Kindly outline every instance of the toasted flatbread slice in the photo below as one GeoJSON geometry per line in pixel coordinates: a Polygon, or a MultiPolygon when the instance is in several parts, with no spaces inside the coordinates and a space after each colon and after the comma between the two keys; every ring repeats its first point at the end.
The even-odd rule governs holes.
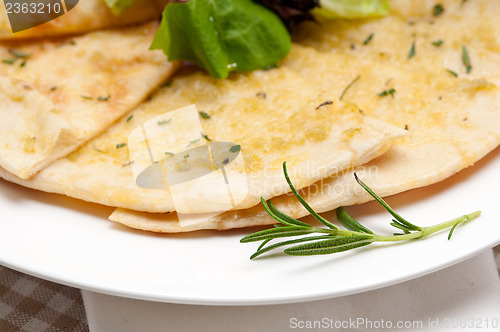
{"type": "Polygon", "coordinates": [[[294,40],[301,45],[311,47],[322,52],[348,54],[378,63],[385,63],[408,66],[418,70],[430,72],[441,75],[450,75],[457,74],[459,78],[467,78],[471,79],[482,78],[499,85],[500,75],[500,67],[492,64],[500,62],[500,26],[497,21],[500,10],[496,2],[487,0],[468,1],[454,0],[433,1],[425,0],[414,0],[402,1],[394,0],[390,2],[391,12],[389,16],[383,18],[360,21],[330,20],[316,24],[304,23],[294,36],[294,40]],[[469,74],[464,63],[463,50],[465,46],[471,65],[469,74]],[[438,3],[444,10],[435,17],[434,8],[438,3]]]}
{"type": "MultiPolygon", "coordinates": [[[[482,81],[457,80],[448,86],[439,78],[433,75],[405,72],[398,84],[400,94],[382,99],[376,95],[376,85],[359,81],[359,91],[369,91],[365,96],[364,105],[380,105],[367,113],[373,116],[378,116],[396,125],[408,128],[409,135],[399,141],[384,155],[366,164],[317,182],[300,192],[317,212],[325,212],[340,206],[356,204],[367,201],[371,198],[356,183],[353,176],[354,172],[377,193],[382,196],[387,196],[440,181],[471,165],[500,144],[500,89],[493,84],[482,81]],[[431,80],[437,84],[418,91],[411,85],[411,77],[420,79],[425,82],[431,80]],[[418,95],[419,100],[412,100],[412,94],[418,95]],[[409,90],[404,89],[405,83],[410,83],[409,90]],[[417,101],[418,108],[410,107],[417,101]]],[[[175,213],[157,214],[118,209],[109,218],[134,228],[158,232],[181,232],[202,229],[225,229],[273,223],[273,219],[269,217],[261,205],[249,209],[230,211],[193,223],[185,220],[182,225],[175,213]]],[[[283,212],[295,218],[303,217],[308,213],[293,196],[283,195],[272,199],[273,204],[283,212]]],[[[363,92],[357,94],[354,88],[350,93],[351,97],[361,101],[363,92]]],[[[385,67],[387,73],[396,73],[385,67]]],[[[385,84],[381,77],[378,84],[385,84]]]]}
{"type": "Polygon", "coordinates": [[[134,1],[133,5],[126,9],[118,15],[113,14],[106,4],[104,0],[80,0],[76,6],[72,8],[65,14],[53,20],[38,26],[25,30],[14,33],[12,33],[4,2],[0,2],[0,39],[20,39],[46,37],[58,36],[72,34],[79,34],[95,30],[115,27],[145,22],[155,18],[159,18],[163,7],[168,0],[138,0],[134,1]]]}
{"type": "MultiPolygon", "coordinates": [[[[30,180],[22,181],[3,172],[2,177],[26,186],[79,198],[108,205],[152,212],[165,212],[177,210],[169,187],[164,189],[146,189],[138,186],[132,170],[134,165],[128,154],[129,135],[142,124],[152,120],[155,127],[168,129],[168,137],[179,137],[189,130],[188,125],[176,125],[175,121],[170,122],[168,112],[195,102],[199,110],[205,112],[209,118],[199,117],[204,137],[198,134],[191,142],[185,142],[183,149],[187,150],[208,140],[213,152],[213,144],[219,142],[230,142],[240,146],[245,168],[232,173],[231,183],[246,183],[248,187],[241,200],[224,209],[247,208],[258,204],[261,196],[270,198],[290,191],[282,175],[281,167],[283,160],[288,160],[292,179],[299,188],[307,186],[327,176],[357,165],[361,165],[385,152],[396,140],[406,134],[404,130],[366,116],[353,104],[338,101],[338,94],[325,90],[318,90],[314,84],[310,84],[287,65],[272,70],[238,74],[227,80],[215,80],[200,71],[179,73],[172,83],[156,92],[149,101],[144,103],[102,134],[65,158],[58,161],[30,180]],[[165,114],[165,121],[153,120],[165,114]]],[[[196,203],[183,209],[182,213],[219,212],[221,207],[215,204],[224,200],[228,188],[222,182],[214,185],[210,181],[204,191],[198,189],[199,197],[187,196],[196,203]]],[[[294,53],[288,62],[301,61],[302,53],[294,53]]],[[[166,158],[165,151],[159,151],[159,155],[153,157],[156,161],[166,158]]]]}
{"type": "Polygon", "coordinates": [[[132,28],[94,32],[74,39],[55,41],[0,43],[0,59],[4,60],[0,65],[0,115],[3,119],[0,123],[0,166],[16,176],[26,179],[56,160],[73,151],[80,145],[105,129],[118,118],[135,107],[155,88],[165,81],[176,67],[176,63],[169,63],[161,52],[148,50],[158,23],[154,22],[132,28]]]}
{"type": "MultiPolygon", "coordinates": [[[[321,27],[307,26],[302,40],[299,33],[298,41],[322,50],[295,47],[294,52],[304,53],[299,58],[306,61],[288,64],[319,89],[341,92],[357,75],[361,76],[344,95],[344,100],[357,104],[367,114],[408,130],[409,135],[399,141],[384,155],[364,165],[322,180],[300,192],[317,212],[324,212],[340,206],[361,203],[371,199],[354,180],[354,172],[379,195],[386,196],[440,181],[473,164],[500,144],[500,74],[496,65],[500,52],[498,45],[499,31],[496,22],[500,9],[491,2],[478,0],[473,2],[442,1],[445,11],[439,18],[432,15],[433,2],[425,1],[402,2],[393,0],[393,14],[386,18],[361,22],[345,22],[327,23],[321,27]],[[467,50],[473,67],[469,74],[463,59],[463,45],[467,50]],[[412,44],[415,39],[415,54],[408,59],[412,44]],[[362,43],[373,32],[373,40],[366,45],[362,43]],[[434,46],[432,42],[440,39],[444,41],[441,46],[434,46]],[[446,70],[456,71],[458,78],[446,70]]],[[[177,214],[151,214],[121,209],[115,210],[110,219],[134,228],[158,232],[180,232],[201,229],[224,229],[274,223],[260,205],[249,209],[226,212],[195,223],[180,223],[177,214]]],[[[292,195],[282,195],[271,200],[282,211],[296,219],[308,213],[292,195]]]]}

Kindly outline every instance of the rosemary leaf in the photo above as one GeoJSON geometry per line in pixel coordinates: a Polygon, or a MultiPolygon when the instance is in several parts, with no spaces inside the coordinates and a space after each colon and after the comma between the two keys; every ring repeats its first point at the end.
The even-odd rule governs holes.
{"type": "Polygon", "coordinates": [[[333,239],[304,244],[292,247],[284,250],[285,253],[290,255],[301,256],[308,255],[306,256],[315,255],[322,255],[340,252],[349,250],[368,245],[374,241],[372,236],[368,235],[351,235],[353,236],[341,237],[337,237],[333,239]]]}
{"type": "Polygon", "coordinates": [[[312,228],[308,228],[300,226],[289,226],[287,227],[282,227],[263,230],[246,236],[240,240],[241,243],[245,243],[278,238],[285,237],[289,237],[310,234],[316,231],[312,228]]]}
{"type": "Polygon", "coordinates": [[[409,234],[409,232],[410,230],[405,226],[395,221],[391,222],[390,225],[394,227],[404,231],[405,234],[409,234]]]}
{"type": "Polygon", "coordinates": [[[286,166],[286,162],[284,162],[283,165],[283,170],[285,178],[290,188],[295,196],[308,212],[317,220],[326,226],[332,229],[336,229],[338,228],[324,218],[322,217],[313,210],[306,201],[302,198],[293,185],[288,175],[287,169],[286,166]]]}
{"type": "Polygon", "coordinates": [[[261,251],[261,250],[266,244],[272,240],[273,239],[267,239],[263,241],[260,245],[257,250],[257,252],[261,251]]]}
{"type": "Polygon", "coordinates": [[[364,189],[390,213],[394,218],[402,224],[408,227],[409,230],[421,230],[421,228],[417,226],[412,224],[406,220],[398,214],[381,198],[376,194],[365,184],[359,179],[356,173],[354,173],[354,176],[359,185],[364,189]]]}
{"type": "Polygon", "coordinates": [[[373,234],[373,232],[360,224],[345,211],[343,207],[339,207],[336,211],[336,216],[339,221],[346,229],[350,230],[369,234],[373,234]]]}
{"type": "Polygon", "coordinates": [[[334,237],[331,235],[324,235],[322,236],[316,236],[304,237],[297,239],[285,241],[270,245],[264,248],[264,245],[268,243],[272,239],[266,240],[264,241],[254,254],[251,255],[250,259],[253,259],[262,254],[271,250],[284,246],[299,243],[312,241],[319,240],[328,239],[334,237]]]}
{"type": "Polygon", "coordinates": [[[293,225],[308,227],[312,227],[306,223],[303,222],[295,219],[285,214],[280,211],[274,206],[270,200],[267,201],[267,202],[270,209],[274,214],[280,218],[280,220],[283,220],[293,225]]]}
{"type": "MultiPolygon", "coordinates": [[[[287,221],[285,218],[285,220],[281,218],[277,215],[274,212],[270,207],[268,204],[271,201],[266,202],[262,196],[261,199],[261,203],[268,214],[274,219],[282,224],[290,226],[297,226],[295,223],[287,221]]],[[[310,226],[306,224],[306,225],[310,227],[310,226]]]]}

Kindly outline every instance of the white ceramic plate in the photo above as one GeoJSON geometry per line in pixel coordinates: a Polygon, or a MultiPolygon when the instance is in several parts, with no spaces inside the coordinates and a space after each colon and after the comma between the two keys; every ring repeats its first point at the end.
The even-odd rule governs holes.
{"type": "MultiPolygon", "coordinates": [[[[281,255],[271,255],[251,262],[248,258],[259,244],[239,244],[239,238],[257,229],[234,230],[226,232],[207,231],[177,235],[160,235],[132,230],[106,220],[112,209],[63,197],[27,189],[0,180],[0,264],[40,277],[64,284],[108,294],[148,300],[176,303],[222,305],[243,305],[287,303],[320,299],[357,293],[393,284],[421,276],[466,259],[485,249],[500,243],[500,148],[473,166],[441,183],[388,198],[388,202],[403,216],[419,225],[425,226],[434,224],[481,209],[483,214],[477,219],[456,229],[451,241],[447,241],[447,232],[439,233],[423,240],[404,243],[363,248],[351,252],[315,257],[293,257],[281,255]]],[[[391,233],[389,216],[375,202],[348,209],[359,221],[376,231],[391,233]]],[[[334,218],[331,213],[324,216],[334,218]]]]}

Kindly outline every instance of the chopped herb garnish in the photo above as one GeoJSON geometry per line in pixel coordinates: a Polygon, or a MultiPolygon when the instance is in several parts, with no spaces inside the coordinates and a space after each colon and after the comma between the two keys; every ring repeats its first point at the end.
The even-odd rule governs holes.
{"type": "Polygon", "coordinates": [[[127,145],[126,143],[119,143],[121,144],[117,144],[116,146],[117,150],[119,148],[121,148],[127,145]]]}
{"type": "Polygon", "coordinates": [[[374,37],[374,33],[372,33],[364,40],[363,45],[367,45],[373,38],[374,37]]]}
{"type": "Polygon", "coordinates": [[[189,158],[189,154],[185,154],[187,155],[184,155],[184,159],[185,159],[189,158]]]}
{"type": "Polygon", "coordinates": [[[109,95],[105,97],[104,96],[100,96],[96,99],[99,101],[108,101],[110,99],[111,95],[109,95]]]}
{"type": "Polygon", "coordinates": [[[440,39],[435,41],[434,42],[433,40],[432,45],[436,47],[440,47],[444,42],[444,41],[440,39]]]}
{"type": "Polygon", "coordinates": [[[466,69],[466,72],[469,73],[471,72],[472,68],[472,67],[469,56],[466,46],[462,46],[462,61],[466,69]]]}
{"type": "Polygon", "coordinates": [[[9,64],[14,64],[16,60],[16,58],[12,58],[14,59],[6,59],[2,60],[2,63],[9,64]]]}
{"type": "Polygon", "coordinates": [[[187,146],[190,146],[200,141],[200,139],[195,139],[197,140],[190,141],[189,145],[187,146]]]}
{"type": "Polygon", "coordinates": [[[458,74],[455,72],[449,69],[446,69],[447,71],[448,72],[455,77],[458,77],[458,74]]]}
{"type": "Polygon", "coordinates": [[[84,95],[80,96],[84,99],[89,100],[93,100],[93,98],[89,96],[84,95]]]}
{"type": "Polygon", "coordinates": [[[360,79],[360,75],[358,75],[348,84],[342,92],[340,96],[339,97],[339,101],[343,101],[342,100],[346,92],[360,79]]]}
{"type": "Polygon", "coordinates": [[[167,124],[171,122],[171,119],[166,120],[158,121],[158,125],[163,125],[167,124]]]}
{"type": "Polygon", "coordinates": [[[200,116],[204,119],[208,119],[210,118],[210,114],[209,116],[206,112],[202,111],[199,111],[200,116]]]}
{"type": "Polygon", "coordinates": [[[96,151],[102,153],[106,153],[106,152],[93,145],[92,144],[92,148],[96,151]]]}
{"type": "Polygon", "coordinates": [[[397,91],[393,88],[390,88],[392,89],[382,91],[382,92],[377,95],[380,97],[386,97],[384,96],[391,95],[393,97],[394,97],[394,93],[397,91]]]}
{"type": "Polygon", "coordinates": [[[169,152],[165,152],[165,155],[173,156],[176,154],[169,152]]]}
{"type": "Polygon", "coordinates": [[[134,116],[135,115],[131,115],[127,118],[126,122],[127,122],[131,121],[134,116]]]}
{"type": "Polygon", "coordinates": [[[166,82],[161,86],[164,87],[170,87],[172,85],[173,81],[171,80],[170,80],[166,82]]]}
{"type": "Polygon", "coordinates": [[[328,100],[324,102],[319,105],[315,108],[317,110],[322,107],[328,105],[333,104],[333,101],[328,100]]]}
{"type": "Polygon", "coordinates": [[[416,52],[415,40],[414,42],[413,40],[412,44],[408,57],[408,59],[410,59],[415,56],[416,52]]]}
{"type": "Polygon", "coordinates": [[[31,56],[31,55],[32,54],[10,49],[7,51],[12,55],[17,58],[20,58],[25,59],[31,56]]]}
{"type": "Polygon", "coordinates": [[[201,132],[201,136],[206,140],[209,141],[213,141],[206,135],[202,133],[204,132],[201,132]]]}
{"type": "Polygon", "coordinates": [[[235,153],[235,152],[239,152],[241,150],[241,146],[239,145],[235,145],[231,147],[229,151],[235,153]]]}
{"type": "Polygon", "coordinates": [[[20,65],[20,67],[25,67],[26,63],[26,61],[22,61],[20,65]]]}
{"type": "Polygon", "coordinates": [[[444,7],[440,4],[436,4],[433,8],[433,16],[436,16],[434,17],[441,15],[444,11],[444,7]]]}

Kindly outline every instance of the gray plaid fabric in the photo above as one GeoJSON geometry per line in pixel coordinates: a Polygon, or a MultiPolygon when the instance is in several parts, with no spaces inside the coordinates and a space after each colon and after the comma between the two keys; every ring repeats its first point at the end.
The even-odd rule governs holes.
{"type": "Polygon", "coordinates": [[[85,313],[80,290],[60,285],[34,277],[0,266],[0,331],[5,332],[25,331],[34,332],[46,332],[88,331],[85,313]]]}
{"type": "MultiPolygon", "coordinates": [[[[37,332],[44,332],[89,331],[80,291],[77,289],[49,282],[0,266],[0,332],[22,331],[37,332]]],[[[500,275],[500,245],[494,248],[496,262],[500,275]]]]}

